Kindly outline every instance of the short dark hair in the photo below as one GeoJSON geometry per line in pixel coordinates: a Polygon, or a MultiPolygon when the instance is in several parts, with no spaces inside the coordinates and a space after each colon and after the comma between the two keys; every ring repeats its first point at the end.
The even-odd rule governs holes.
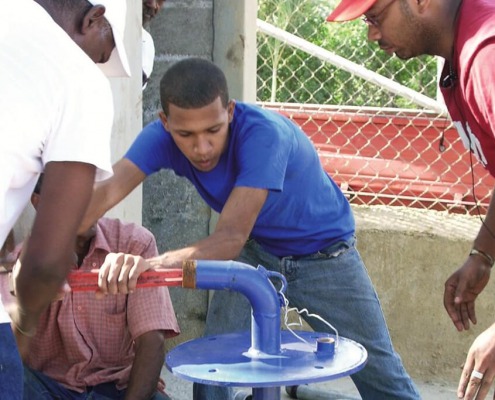
{"type": "Polygon", "coordinates": [[[162,108],[166,116],[169,115],[169,104],[186,109],[192,109],[201,108],[210,104],[220,96],[223,106],[227,108],[229,100],[228,88],[226,78],[222,70],[212,62],[201,58],[187,58],[172,65],[165,73],[160,82],[160,95],[162,108]]]}

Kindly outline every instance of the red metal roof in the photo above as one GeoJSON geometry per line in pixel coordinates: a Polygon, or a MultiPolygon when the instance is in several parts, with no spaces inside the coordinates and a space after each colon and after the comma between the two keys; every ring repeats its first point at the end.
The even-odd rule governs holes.
{"type": "Polygon", "coordinates": [[[283,104],[273,105],[263,104],[268,108],[274,109],[294,120],[314,143],[324,168],[349,196],[352,202],[359,204],[376,204],[399,205],[466,213],[477,213],[473,191],[473,179],[474,175],[475,196],[480,205],[480,211],[485,214],[495,181],[481,165],[473,158],[471,163],[469,154],[449,120],[424,111],[340,108],[283,104]],[[439,142],[442,132],[445,136],[445,150],[440,153],[439,142]]]}

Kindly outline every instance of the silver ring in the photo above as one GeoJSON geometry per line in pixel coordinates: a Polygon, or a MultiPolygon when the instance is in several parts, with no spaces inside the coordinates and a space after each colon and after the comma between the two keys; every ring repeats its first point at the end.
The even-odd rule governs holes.
{"type": "Polygon", "coordinates": [[[484,375],[484,374],[476,370],[473,370],[471,374],[471,378],[476,378],[480,380],[482,380],[484,375]]]}

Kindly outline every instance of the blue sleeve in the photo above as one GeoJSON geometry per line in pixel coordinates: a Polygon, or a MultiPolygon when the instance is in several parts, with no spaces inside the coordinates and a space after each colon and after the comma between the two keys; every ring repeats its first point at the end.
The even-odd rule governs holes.
{"type": "Polygon", "coordinates": [[[162,169],[171,167],[170,146],[171,138],[163,126],[160,120],[156,120],[144,127],[124,156],[127,159],[134,163],[144,174],[149,175],[162,169]]]}
{"type": "Polygon", "coordinates": [[[259,115],[250,114],[248,118],[243,119],[242,124],[239,128],[245,132],[240,137],[241,141],[237,153],[239,171],[235,185],[261,188],[270,190],[281,191],[284,185],[289,159],[293,151],[294,137],[291,126],[286,124],[279,116],[263,114],[259,115]]]}

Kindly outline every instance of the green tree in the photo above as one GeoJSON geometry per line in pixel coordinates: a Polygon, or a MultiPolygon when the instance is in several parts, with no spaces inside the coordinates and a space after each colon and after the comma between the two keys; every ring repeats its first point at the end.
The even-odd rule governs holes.
{"type": "MultiPolygon", "coordinates": [[[[258,39],[258,100],[268,101],[369,106],[412,108],[416,106],[408,100],[394,95],[345,71],[282,43],[259,32],[258,39]]],[[[343,23],[327,23],[325,19],[329,11],[335,4],[329,6],[328,1],[316,0],[297,1],[275,0],[260,0],[258,17],[263,20],[361,65],[433,98],[436,94],[436,60],[432,57],[417,58],[405,62],[380,51],[376,44],[367,41],[366,25],[359,21],[343,23]]]]}
{"type": "MultiPolygon", "coordinates": [[[[314,30],[319,26],[313,22],[321,17],[321,6],[326,3],[322,0],[301,1],[295,0],[261,0],[259,4],[258,17],[263,20],[279,28],[291,33],[300,35],[313,36],[318,32],[314,30]]],[[[270,74],[270,90],[265,90],[265,95],[269,94],[269,98],[272,102],[277,101],[278,83],[280,69],[285,67],[286,63],[283,59],[289,56],[292,50],[284,44],[276,39],[267,36],[264,44],[261,44],[263,57],[270,65],[269,69],[264,69],[262,65],[262,75],[270,74]]],[[[295,65],[300,64],[296,61],[295,65]]]]}

